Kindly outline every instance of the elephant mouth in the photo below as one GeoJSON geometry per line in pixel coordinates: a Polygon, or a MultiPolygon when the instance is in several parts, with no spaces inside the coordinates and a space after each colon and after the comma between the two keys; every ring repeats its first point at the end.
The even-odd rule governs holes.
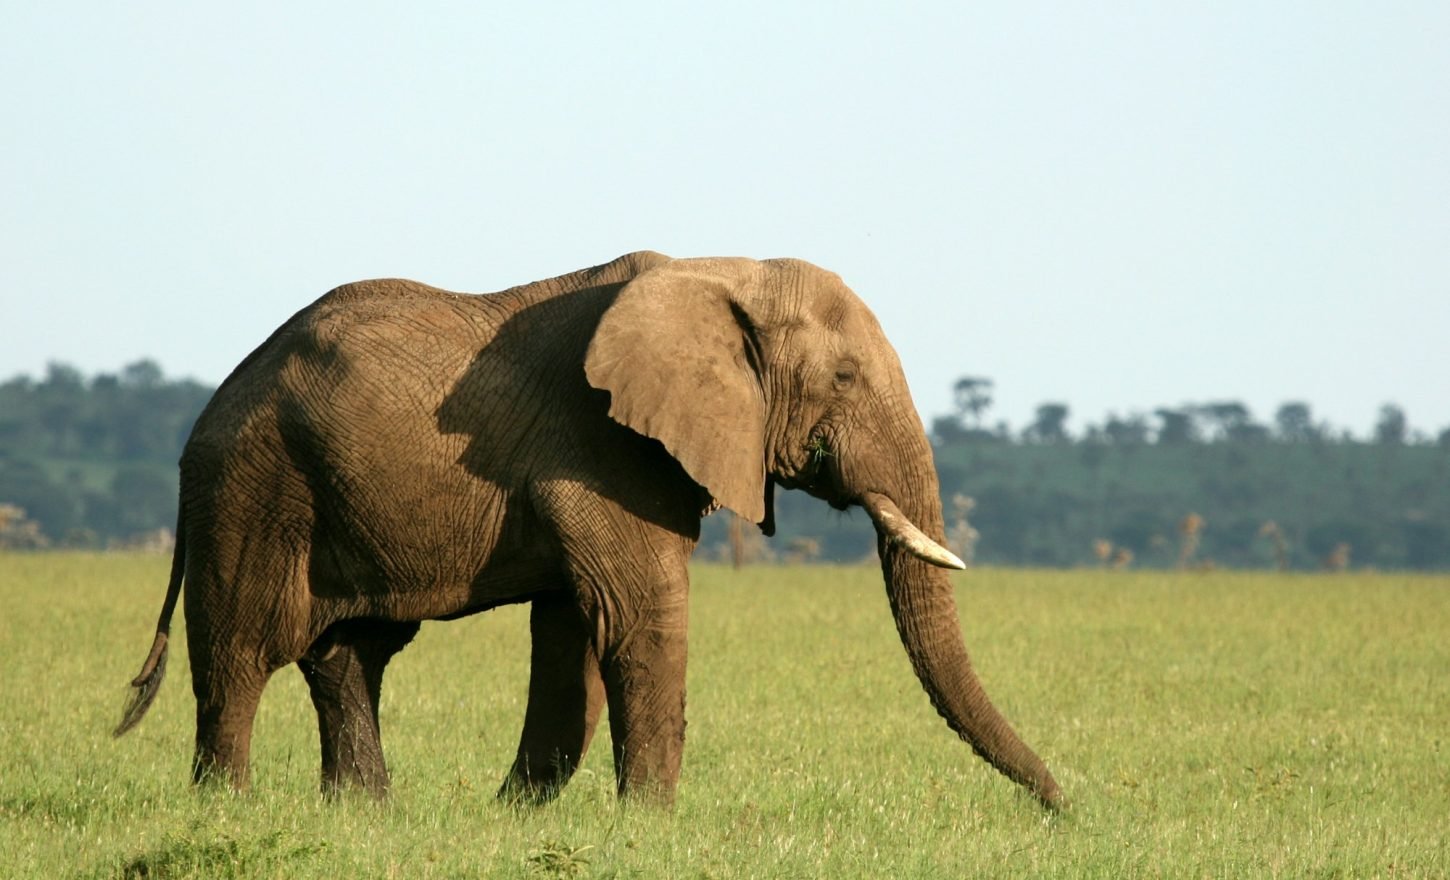
{"type": "Polygon", "coordinates": [[[805,470],[790,476],[775,476],[776,483],[786,489],[799,490],[825,502],[835,510],[846,511],[859,502],[853,495],[845,490],[828,468],[813,466],[805,470]]]}
{"type": "Polygon", "coordinates": [[[801,490],[812,496],[824,501],[836,510],[845,511],[858,502],[854,494],[844,486],[840,476],[840,462],[836,448],[823,433],[815,433],[804,446],[801,460],[792,464],[789,473],[775,475],[775,480],[784,488],[801,490]]]}

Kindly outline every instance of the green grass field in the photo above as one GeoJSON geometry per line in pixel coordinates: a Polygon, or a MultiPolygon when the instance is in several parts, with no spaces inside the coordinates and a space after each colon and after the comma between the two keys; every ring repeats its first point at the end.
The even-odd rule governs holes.
{"type": "Polygon", "coordinates": [[[262,705],[253,746],[254,791],[244,796],[188,785],[193,706],[184,650],[174,650],[169,680],[146,722],[121,741],[108,735],[150,642],[169,560],[117,555],[0,555],[0,876],[9,877],[998,877],[1450,877],[1450,578],[1380,574],[1297,576],[1238,573],[971,571],[958,579],[965,632],[990,694],[1050,764],[1074,805],[1054,818],[971,754],[935,716],[900,650],[875,568],[696,568],[692,601],[689,736],[678,806],[672,814],[615,805],[606,726],[580,774],[553,806],[519,810],[497,804],[492,794],[511,760],[524,707],[527,613],[518,608],[432,625],[389,668],[381,719],[395,790],[389,804],[319,799],[316,723],[301,675],[290,668],[274,677],[262,705]]]}

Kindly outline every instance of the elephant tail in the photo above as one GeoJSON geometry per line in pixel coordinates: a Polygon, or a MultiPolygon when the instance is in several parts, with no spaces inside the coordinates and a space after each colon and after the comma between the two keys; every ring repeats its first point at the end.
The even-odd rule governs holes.
{"type": "Polygon", "coordinates": [[[171,571],[167,592],[158,621],[156,634],[150,651],[139,674],[131,681],[132,692],[124,709],[122,719],[113,732],[113,736],[120,737],[129,731],[141,721],[152,703],[164,679],[167,662],[169,628],[184,578],[185,566],[185,542],[184,519],[179,509],[171,571]]]}

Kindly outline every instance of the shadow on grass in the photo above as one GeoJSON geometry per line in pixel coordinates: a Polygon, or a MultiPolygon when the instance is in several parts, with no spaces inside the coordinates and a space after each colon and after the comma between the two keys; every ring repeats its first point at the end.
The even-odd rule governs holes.
{"type": "Polygon", "coordinates": [[[203,839],[195,832],[169,837],[161,846],[136,856],[118,867],[113,867],[97,871],[96,877],[121,878],[125,880],[192,877],[227,878],[262,876],[288,876],[288,865],[307,862],[327,848],[326,842],[301,842],[281,830],[255,837],[239,838],[225,834],[213,839],[203,839]]]}

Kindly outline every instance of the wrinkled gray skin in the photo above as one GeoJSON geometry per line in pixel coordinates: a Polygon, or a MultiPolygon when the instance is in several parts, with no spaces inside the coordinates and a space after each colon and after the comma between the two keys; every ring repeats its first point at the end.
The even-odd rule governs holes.
{"type": "Polygon", "coordinates": [[[1052,808],[1064,802],[1055,780],[988,700],[967,658],[945,565],[960,564],[936,545],[944,528],[932,456],[897,358],[869,309],[833,274],[798,260],[673,259],[645,251],[590,269],[489,295],[460,295],[397,279],[339,287],[295,315],[232,372],[199,419],[182,457],[180,513],[172,577],[155,641],[118,734],[140,721],[163,676],[170,618],[182,583],[197,716],[195,778],[217,775],[244,789],[254,713],[268,676],[293,662],[301,666],[319,715],[324,790],[352,783],[380,795],[388,786],[376,719],[383,668],[425,620],[454,618],[510,603],[530,601],[533,651],[527,710],[516,760],[500,792],[507,797],[544,801],[566,783],[587,749],[602,707],[608,705],[619,792],[667,803],[675,796],[684,734],[688,562],[705,512],[723,505],[770,532],[773,485],[801,488],[839,508],[862,503],[876,523],[887,595],[907,654],[934,707],[977,753],[1052,808]]]}

